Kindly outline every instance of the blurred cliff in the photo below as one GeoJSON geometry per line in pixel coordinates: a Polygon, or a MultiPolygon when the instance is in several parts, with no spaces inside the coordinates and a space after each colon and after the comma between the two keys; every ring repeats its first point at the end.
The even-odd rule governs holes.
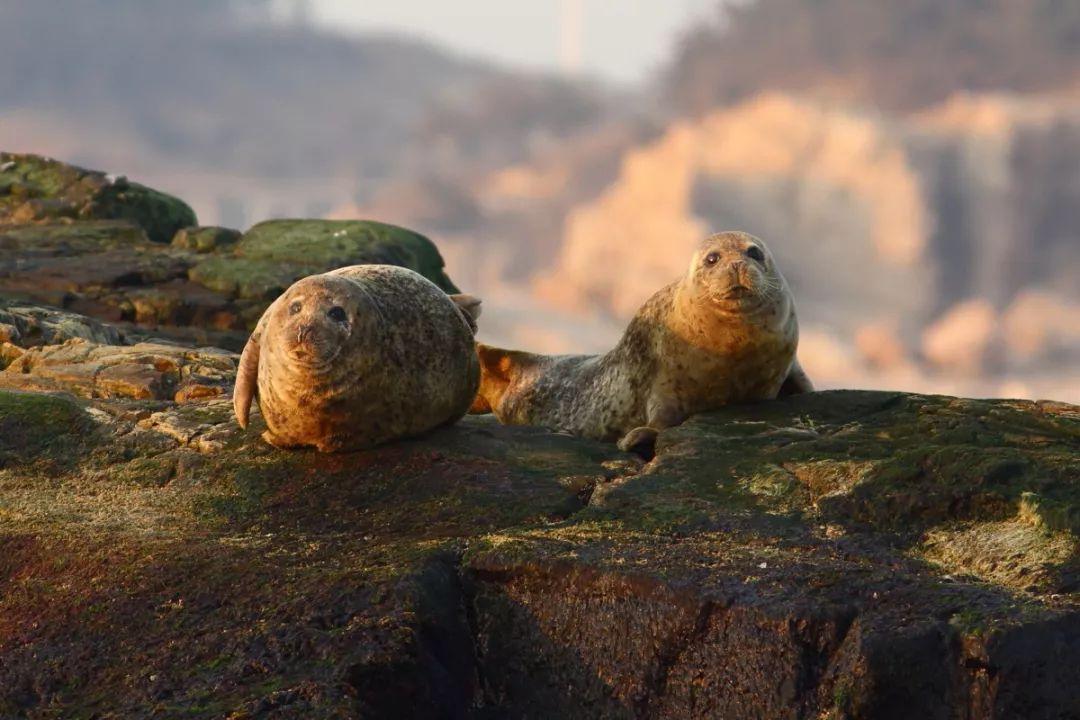
{"type": "Polygon", "coordinates": [[[274,19],[265,3],[107,0],[65,4],[16,0],[0,7],[0,24],[21,29],[0,46],[0,145],[123,173],[186,197],[204,221],[243,226],[276,215],[371,217],[417,228],[437,239],[458,282],[486,298],[485,339],[548,351],[599,350],[611,344],[640,302],[684,270],[694,241],[711,230],[741,227],[769,241],[797,295],[804,334],[799,354],[822,386],[883,386],[978,395],[1045,396],[1080,401],[1080,6],[1070,0],[767,0],[719,4],[713,21],[689,29],[654,83],[627,94],[599,84],[507,71],[404,38],[342,36],[274,19]]]}

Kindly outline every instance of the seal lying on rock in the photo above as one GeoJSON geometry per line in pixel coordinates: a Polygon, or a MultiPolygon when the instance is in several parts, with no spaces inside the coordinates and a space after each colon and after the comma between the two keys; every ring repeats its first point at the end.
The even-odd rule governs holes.
{"type": "Polygon", "coordinates": [[[471,412],[493,412],[502,423],[540,425],[606,441],[620,439],[619,448],[650,455],[658,430],[682,423],[689,415],[733,403],[743,403],[813,390],[812,385],[796,360],[798,329],[792,294],[765,244],[746,233],[726,232],[708,237],[696,252],[685,276],[654,294],[637,313],[614,350],[600,356],[545,356],[478,345],[482,369],[481,387],[471,412]]]}
{"type": "Polygon", "coordinates": [[[479,366],[473,338],[481,301],[468,295],[449,296],[417,272],[390,265],[357,265],[305,278],[295,283],[266,309],[242,354],[232,400],[239,425],[246,427],[252,400],[257,388],[260,408],[269,428],[263,438],[277,447],[314,446],[325,452],[365,448],[398,438],[416,435],[459,419],[469,408],[479,384],[479,366]]]}

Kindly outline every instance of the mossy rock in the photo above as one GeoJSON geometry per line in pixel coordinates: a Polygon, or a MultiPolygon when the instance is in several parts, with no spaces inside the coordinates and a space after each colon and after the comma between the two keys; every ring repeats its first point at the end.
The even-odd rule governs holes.
{"type": "Polygon", "coordinates": [[[94,424],[83,408],[71,399],[47,395],[0,390],[0,452],[0,469],[14,463],[38,463],[61,461],[67,461],[96,434],[94,424]]]}
{"type": "Polygon", "coordinates": [[[251,228],[237,244],[236,255],[242,258],[313,269],[320,272],[348,265],[376,263],[397,265],[411,269],[423,275],[448,293],[459,291],[445,274],[443,260],[433,242],[423,235],[401,227],[372,221],[346,220],[293,220],[287,219],[263,222],[251,228]]]}
{"type": "Polygon", "coordinates": [[[94,254],[109,250],[120,250],[131,249],[148,244],[148,238],[143,228],[134,222],[123,220],[103,220],[99,221],[89,221],[7,225],[0,223],[0,249],[11,252],[13,261],[17,252],[19,258],[24,260],[41,255],[65,255],[94,254]]]}
{"type": "Polygon", "coordinates": [[[85,169],[40,156],[27,154],[0,153],[0,223],[37,223],[61,220],[130,220],[143,228],[152,242],[168,243],[179,229],[197,224],[195,213],[186,203],[172,196],[128,180],[123,177],[113,178],[101,172],[85,169]]]}
{"type": "Polygon", "coordinates": [[[171,242],[173,246],[181,249],[194,251],[200,253],[207,253],[233,245],[240,239],[241,233],[235,229],[214,226],[187,227],[178,231],[171,242]]]}

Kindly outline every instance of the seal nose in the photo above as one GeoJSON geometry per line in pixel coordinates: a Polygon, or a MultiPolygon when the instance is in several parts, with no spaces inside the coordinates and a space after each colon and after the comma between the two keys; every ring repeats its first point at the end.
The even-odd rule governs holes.
{"type": "Polygon", "coordinates": [[[313,329],[311,325],[306,324],[299,327],[297,331],[297,343],[300,344],[304,343],[307,338],[311,335],[313,329]]]}

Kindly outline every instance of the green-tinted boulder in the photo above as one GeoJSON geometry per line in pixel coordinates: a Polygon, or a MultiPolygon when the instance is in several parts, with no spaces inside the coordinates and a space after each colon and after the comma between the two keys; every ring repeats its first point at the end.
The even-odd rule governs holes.
{"type": "Polygon", "coordinates": [[[197,224],[195,214],[187,204],[177,198],[120,177],[116,178],[40,156],[27,154],[0,153],[0,224],[15,224],[83,220],[130,220],[141,226],[153,242],[168,243],[179,229],[197,224]]]}
{"type": "Polygon", "coordinates": [[[239,231],[228,228],[211,226],[194,227],[184,228],[177,232],[172,241],[172,245],[177,248],[194,251],[200,253],[207,253],[233,245],[240,239],[241,235],[239,231]]]}
{"type": "Polygon", "coordinates": [[[267,221],[253,226],[230,250],[205,257],[189,272],[190,279],[218,292],[245,300],[265,303],[273,299],[295,281],[303,277],[350,265],[375,263],[396,265],[409,268],[423,275],[448,293],[459,291],[444,272],[444,262],[435,245],[426,237],[404,228],[372,221],[292,220],[267,221]]]}

